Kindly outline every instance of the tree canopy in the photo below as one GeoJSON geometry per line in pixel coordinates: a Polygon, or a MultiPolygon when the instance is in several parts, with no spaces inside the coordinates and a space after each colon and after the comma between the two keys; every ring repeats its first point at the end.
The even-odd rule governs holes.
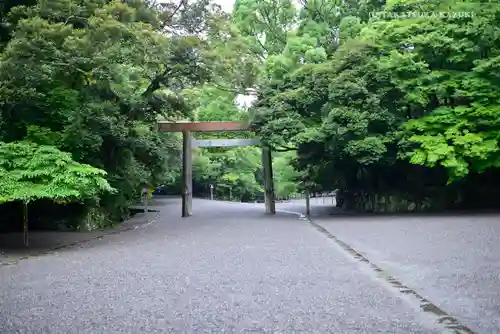
{"type": "MultiPolygon", "coordinates": [[[[303,2],[287,20],[290,24],[285,34],[267,35],[269,48],[265,62],[266,78],[259,89],[259,98],[253,109],[254,126],[263,137],[277,149],[297,150],[297,168],[305,172],[305,177],[321,188],[337,188],[342,190],[340,203],[347,207],[364,210],[388,211],[439,208],[465,204],[465,196],[471,201],[479,191],[495,195],[498,184],[499,150],[498,142],[499,90],[498,70],[500,53],[499,6],[496,1],[474,2],[439,1],[413,2],[395,0],[337,4],[327,1],[303,2]],[[486,174],[492,183],[484,183],[486,174]]],[[[279,7],[274,2],[256,0],[254,4],[264,12],[279,7]]],[[[266,29],[276,32],[286,26],[283,22],[265,21],[266,29]]],[[[263,20],[259,17],[241,23],[253,27],[263,20]]],[[[249,35],[255,37],[258,30],[246,30],[249,35]]],[[[278,17],[284,17],[294,10],[288,10],[278,17]]]]}
{"type": "Polygon", "coordinates": [[[105,179],[106,172],[89,165],[81,164],[72,160],[69,153],[62,152],[52,146],[42,146],[27,142],[14,142],[6,144],[0,143],[0,203],[9,202],[20,200],[26,202],[42,199],[50,199],[60,203],[84,199],[93,198],[105,192],[115,192],[105,179]]]}

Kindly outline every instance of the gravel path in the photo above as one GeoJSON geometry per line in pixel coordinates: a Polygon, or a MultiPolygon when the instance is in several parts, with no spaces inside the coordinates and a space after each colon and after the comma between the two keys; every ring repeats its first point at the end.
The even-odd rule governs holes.
{"type": "Polygon", "coordinates": [[[307,222],[287,214],[279,214],[275,217],[264,217],[262,205],[249,205],[196,200],[194,204],[195,216],[185,219],[178,218],[180,211],[177,205],[166,205],[157,222],[135,230],[109,236],[51,254],[21,261],[18,265],[0,267],[0,333],[223,333],[268,332],[289,333],[303,332],[318,333],[440,333],[433,319],[390,289],[348,257],[331,241],[307,222]]]}
{"type": "MultiPolygon", "coordinates": [[[[372,263],[432,302],[438,307],[454,317],[477,333],[500,333],[500,215],[490,214],[370,216],[357,216],[327,215],[331,210],[317,201],[317,205],[312,207],[312,219],[341,241],[360,253],[372,263]]],[[[282,204],[281,207],[291,211],[304,212],[305,202],[296,201],[295,203],[282,204]]]]}

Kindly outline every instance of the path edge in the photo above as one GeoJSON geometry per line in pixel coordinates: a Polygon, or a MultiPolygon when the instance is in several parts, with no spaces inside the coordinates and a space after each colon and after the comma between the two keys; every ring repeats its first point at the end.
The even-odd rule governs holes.
{"type": "Polygon", "coordinates": [[[29,259],[35,258],[53,253],[59,250],[67,249],[87,243],[92,241],[101,239],[107,236],[114,235],[129,231],[135,230],[139,228],[144,228],[156,222],[160,217],[160,211],[149,211],[156,213],[155,217],[151,220],[145,223],[133,224],[129,226],[115,228],[111,228],[108,230],[102,230],[102,232],[92,237],[49,248],[32,254],[21,256],[14,260],[9,260],[5,261],[0,259],[0,267],[18,265],[21,261],[29,259]]]}
{"type": "Polygon", "coordinates": [[[385,270],[371,261],[365,256],[337,237],[310,217],[302,213],[293,211],[276,209],[277,213],[278,212],[294,215],[301,220],[307,221],[312,227],[332,241],[341,251],[347,258],[356,262],[367,269],[379,280],[388,283],[388,287],[400,297],[412,304],[412,306],[418,305],[419,309],[433,318],[435,324],[441,327],[448,332],[458,334],[475,334],[474,331],[462,323],[455,317],[446,312],[411,288],[405,285],[385,270]]]}

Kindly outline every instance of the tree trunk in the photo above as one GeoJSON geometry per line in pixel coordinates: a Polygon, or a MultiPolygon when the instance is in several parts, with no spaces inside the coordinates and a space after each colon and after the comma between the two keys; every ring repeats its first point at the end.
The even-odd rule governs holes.
{"type": "Polygon", "coordinates": [[[306,204],[306,216],[309,217],[310,217],[310,195],[309,191],[306,190],[305,194],[306,204]]]}
{"type": "Polygon", "coordinates": [[[145,222],[147,223],[149,222],[148,217],[149,213],[148,204],[148,199],[149,193],[145,193],[147,194],[143,195],[144,207],[145,222]]]}
{"type": "Polygon", "coordinates": [[[25,201],[23,201],[23,229],[24,245],[27,246],[28,246],[28,203],[25,201]]]}

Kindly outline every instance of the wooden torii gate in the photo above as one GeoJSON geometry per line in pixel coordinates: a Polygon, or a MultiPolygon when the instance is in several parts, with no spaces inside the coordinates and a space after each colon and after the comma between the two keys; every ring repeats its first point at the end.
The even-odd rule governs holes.
{"type": "MultiPolygon", "coordinates": [[[[192,132],[209,132],[232,131],[248,131],[249,127],[247,123],[243,122],[178,122],[158,121],[158,130],[161,132],[182,132],[183,136],[182,173],[183,186],[182,197],[182,217],[188,217],[192,215],[192,160],[193,146],[198,147],[231,147],[255,145],[260,143],[259,138],[245,139],[223,139],[201,140],[193,140],[192,132]]],[[[262,146],[262,159],[264,175],[265,211],[268,214],[276,214],[272,166],[272,157],[270,148],[262,146]]]]}

